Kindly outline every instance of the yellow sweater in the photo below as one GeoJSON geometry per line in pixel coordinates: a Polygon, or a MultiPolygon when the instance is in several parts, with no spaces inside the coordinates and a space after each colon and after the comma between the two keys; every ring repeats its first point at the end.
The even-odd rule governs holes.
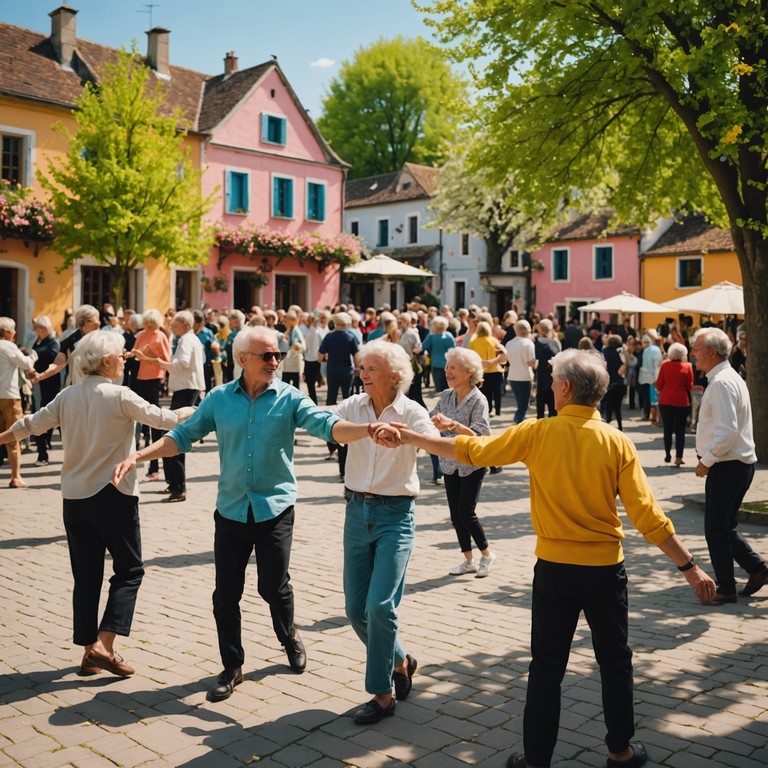
{"type": "Polygon", "coordinates": [[[529,419],[497,436],[487,437],[457,437],[456,442],[457,461],[477,466],[492,466],[522,462],[529,468],[530,476],[531,518],[537,537],[536,556],[547,561],[578,565],[612,565],[624,561],[621,541],[624,537],[616,503],[617,494],[621,499],[630,521],[649,543],[658,545],[674,534],[673,524],[664,514],[655,500],[633,444],[623,433],[604,423],[595,408],[568,404],[553,418],[535,420],[529,419]]]}

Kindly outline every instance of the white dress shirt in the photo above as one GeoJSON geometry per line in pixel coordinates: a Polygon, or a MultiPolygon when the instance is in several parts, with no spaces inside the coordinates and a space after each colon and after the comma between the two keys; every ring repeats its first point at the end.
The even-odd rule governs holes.
{"type": "Polygon", "coordinates": [[[747,464],[755,463],[757,459],[753,434],[750,396],[746,384],[739,374],[732,367],[727,359],[713,368],[706,374],[708,383],[703,395],[699,411],[696,438],[696,451],[705,466],[710,467],[718,462],[737,460],[747,464]]]}
{"type": "MultiPolygon", "coordinates": [[[[412,445],[405,445],[395,448],[379,446],[369,439],[363,439],[349,444],[345,470],[345,486],[352,491],[388,496],[415,496],[419,493],[420,487],[416,466],[417,449],[412,445]]],[[[425,435],[440,436],[425,408],[398,392],[395,400],[376,417],[372,400],[368,394],[355,395],[340,403],[335,412],[343,419],[356,424],[393,421],[407,424],[408,428],[425,435]]]]}
{"type": "MultiPolygon", "coordinates": [[[[179,423],[176,412],[152,405],[126,387],[114,384],[107,376],[90,375],[80,384],[73,385],[62,390],[51,403],[35,413],[24,417],[13,425],[13,433],[18,441],[32,434],[39,435],[57,426],[61,426],[64,454],[61,476],[62,497],[66,499],[82,499],[92,497],[110,483],[116,465],[135,452],[135,421],[168,431],[179,423]]],[[[126,495],[139,496],[139,484],[135,467],[120,482],[118,490],[126,495]]]]}
{"type": "Polygon", "coordinates": [[[172,364],[169,370],[169,378],[168,387],[170,391],[193,390],[204,391],[206,387],[203,367],[205,355],[203,345],[192,330],[180,336],[172,360],[172,364]]]}
{"type": "Polygon", "coordinates": [[[507,343],[505,348],[509,364],[509,368],[507,378],[510,381],[527,381],[531,382],[533,379],[533,369],[530,363],[536,359],[534,342],[529,337],[516,336],[507,343]]]}
{"type": "Polygon", "coordinates": [[[20,399],[19,382],[19,371],[25,372],[33,370],[36,357],[24,355],[14,342],[4,339],[0,339],[0,399],[9,399],[16,400],[20,399]]]}

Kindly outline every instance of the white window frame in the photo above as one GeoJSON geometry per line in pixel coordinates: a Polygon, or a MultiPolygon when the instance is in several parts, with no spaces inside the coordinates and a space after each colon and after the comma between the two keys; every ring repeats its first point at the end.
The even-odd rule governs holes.
{"type": "MultiPolygon", "coordinates": [[[[451,282],[451,301],[455,303],[456,297],[456,287],[461,283],[464,287],[464,305],[466,306],[468,299],[470,298],[467,279],[457,279],[453,278],[451,282]]],[[[452,303],[451,306],[455,306],[452,303]]]]}
{"type": "Polygon", "coordinates": [[[703,256],[682,256],[677,258],[675,264],[675,283],[676,289],[685,290],[693,289],[695,290],[703,288],[704,278],[704,269],[705,265],[703,256]],[[700,261],[700,267],[701,281],[700,285],[680,285],[680,264],[684,261],[695,261],[693,260],[700,261]]]}
{"type": "Polygon", "coordinates": [[[296,218],[296,177],[291,175],[279,173],[272,173],[270,176],[270,206],[269,210],[270,218],[285,220],[292,220],[296,218]],[[275,179],[283,179],[292,181],[292,192],[293,196],[292,205],[292,212],[290,216],[274,214],[274,199],[275,179]]]}
{"type": "Polygon", "coordinates": [[[360,237],[360,219],[351,219],[348,221],[349,227],[349,234],[360,237]],[[353,225],[357,225],[357,232],[356,235],[353,231],[353,225]]]}
{"type": "MultiPolygon", "coordinates": [[[[598,244],[593,244],[592,263],[592,270],[593,280],[596,282],[603,282],[610,281],[615,279],[615,246],[611,243],[600,243],[598,244]],[[611,277],[606,277],[598,278],[596,273],[597,263],[597,248],[607,248],[611,247],[611,277]]],[[[569,276],[570,274],[570,258],[569,260],[569,276]]]]}
{"type": "Polygon", "coordinates": [[[571,270],[570,247],[554,247],[551,249],[550,256],[551,282],[556,283],[571,283],[571,270]],[[555,277],[555,251],[565,251],[567,256],[567,271],[568,277],[564,279],[555,277]]]}
{"type": "Polygon", "coordinates": [[[328,220],[328,183],[323,180],[312,178],[307,178],[305,181],[305,194],[304,217],[306,221],[323,223],[328,220]],[[309,184],[313,184],[324,188],[323,209],[323,218],[318,219],[309,217],[309,184]]]}
{"type": "Polygon", "coordinates": [[[376,226],[375,237],[376,247],[389,247],[389,241],[391,237],[391,217],[387,216],[382,217],[376,217],[376,226]],[[380,224],[383,220],[387,222],[387,242],[383,244],[379,244],[380,224]]]}
{"type": "Polygon", "coordinates": [[[419,213],[406,215],[405,228],[405,240],[407,245],[414,245],[419,243],[420,217],[419,213]],[[416,225],[415,240],[410,240],[410,229],[411,221],[415,219],[416,225]]]}
{"type": "Polygon", "coordinates": [[[0,135],[12,137],[17,137],[23,139],[23,147],[22,151],[23,157],[23,163],[21,184],[25,187],[31,187],[34,176],[34,170],[36,155],[36,133],[35,131],[8,125],[0,125],[0,135]]]}

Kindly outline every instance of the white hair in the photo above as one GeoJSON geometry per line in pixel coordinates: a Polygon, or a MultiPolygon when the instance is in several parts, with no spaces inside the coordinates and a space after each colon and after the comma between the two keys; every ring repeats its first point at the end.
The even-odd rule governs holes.
{"type": "Polygon", "coordinates": [[[120,354],[124,350],[125,342],[123,335],[107,330],[103,331],[95,331],[86,335],[78,342],[72,355],[76,368],[82,376],[86,376],[99,373],[103,367],[103,358],[112,355],[120,354]]]}
{"type": "Polygon", "coordinates": [[[470,384],[477,385],[483,381],[483,369],[482,360],[477,352],[463,347],[455,347],[448,350],[445,356],[446,360],[446,364],[454,360],[462,365],[470,374],[470,384]]]}
{"type": "Polygon", "coordinates": [[[187,328],[192,329],[194,326],[195,322],[193,313],[187,310],[183,310],[176,313],[173,318],[173,323],[178,322],[186,326],[187,328]]]}
{"type": "Polygon", "coordinates": [[[143,312],[141,316],[144,327],[149,326],[155,328],[161,328],[163,325],[163,315],[156,309],[148,309],[143,312]]]}
{"type": "Polygon", "coordinates": [[[0,333],[3,333],[15,331],[16,327],[16,323],[12,318],[6,317],[0,317],[0,333]]]}
{"type": "Polygon", "coordinates": [[[399,374],[398,387],[402,392],[407,392],[413,380],[414,372],[409,354],[399,345],[380,339],[367,343],[360,349],[359,356],[360,363],[363,364],[366,358],[372,355],[383,357],[386,361],[390,372],[399,374]]]}
{"type": "Polygon", "coordinates": [[[43,328],[47,330],[49,336],[54,333],[52,325],[49,316],[42,315],[33,319],[33,325],[39,328],[43,328]]]}
{"type": "Polygon", "coordinates": [[[702,328],[694,334],[693,342],[702,337],[705,347],[714,349],[721,358],[725,359],[729,356],[732,345],[726,333],[720,329],[716,328],[702,328]]]}
{"type": "Polygon", "coordinates": [[[445,317],[437,316],[432,319],[431,326],[432,329],[442,329],[439,331],[433,330],[433,332],[443,332],[447,330],[449,323],[445,317]]]}
{"type": "Polygon", "coordinates": [[[517,335],[523,335],[531,332],[531,327],[527,320],[523,319],[517,321],[514,325],[514,329],[517,335]]]}
{"type": "Polygon", "coordinates": [[[99,318],[99,311],[92,305],[85,304],[78,308],[75,314],[75,321],[78,329],[82,329],[89,318],[99,318]]]}
{"type": "Polygon", "coordinates": [[[350,316],[347,312],[339,312],[333,316],[333,320],[335,328],[344,329],[348,328],[352,325],[352,320],[350,316]]]}
{"type": "Polygon", "coordinates": [[[248,351],[252,340],[262,340],[264,341],[277,340],[278,335],[274,330],[264,326],[248,326],[240,330],[234,339],[232,347],[234,357],[238,364],[242,354],[248,351]]]}
{"type": "Polygon", "coordinates": [[[676,341],[675,343],[671,344],[667,352],[668,359],[675,361],[687,361],[688,351],[685,345],[676,341]]]}
{"type": "Polygon", "coordinates": [[[571,385],[572,403],[581,405],[596,406],[608,390],[609,376],[604,356],[595,350],[567,349],[552,357],[550,361],[554,378],[561,381],[569,381],[571,385]]]}

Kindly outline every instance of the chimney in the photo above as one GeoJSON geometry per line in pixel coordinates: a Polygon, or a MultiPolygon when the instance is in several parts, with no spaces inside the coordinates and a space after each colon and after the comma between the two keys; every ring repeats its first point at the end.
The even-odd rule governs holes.
{"type": "Polygon", "coordinates": [[[238,59],[236,56],[234,51],[229,51],[224,58],[224,75],[228,77],[234,73],[238,70],[238,59]]]}
{"type": "Polygon", "coordinates": [[[148,38],[148,45],[147,56],[150,66],[159,75],[167,78],[170,74],[169,63],[169,40],[170,30],[159,27],[155,27],[147,32],[148,38]]]}
{"type": "Polygon", "coordinates": [[[52,20],[51,39],[58,61],[63,66],[71,67],[76,47],[76,17],[77,11],[65,5],[63,5],[49,14],[52,20]]]}

